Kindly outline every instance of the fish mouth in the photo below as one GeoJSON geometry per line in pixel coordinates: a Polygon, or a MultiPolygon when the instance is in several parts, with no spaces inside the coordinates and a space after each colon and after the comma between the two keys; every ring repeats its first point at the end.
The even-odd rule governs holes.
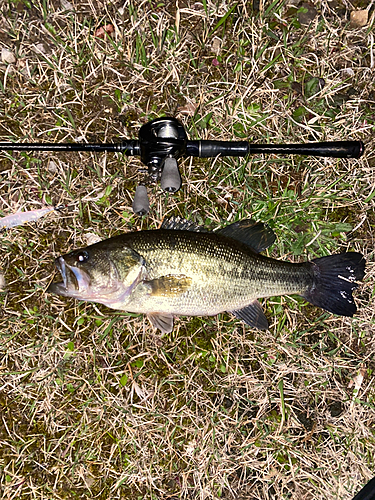
{"type": "Polygon", "coordinates": [[[55,261],[56,267],[60,273],[63,280],[63,282],[53,283],[50,284],[46,291],[49,293],[53,293],[61,296],[74,297],[79,295],[81,297],[88,291],[90,284],[90,279],[88,275],[85,271],[74,266],[71,266],[66,263],[63,257],[58,257],[55,261]]]}

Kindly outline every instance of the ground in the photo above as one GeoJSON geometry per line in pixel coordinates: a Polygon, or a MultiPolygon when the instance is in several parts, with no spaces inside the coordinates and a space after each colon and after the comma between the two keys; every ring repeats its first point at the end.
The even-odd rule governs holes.
{"type": "Polygon", "coordinates": [[[0,490],[3,499],[59,500],[64,499],[254,499],[349,500],[374,474],[375,437],[374,244],[375,167],[374,11],[369,2],[339,0],[307,2],[194,0],[156,1],[0,0],[0,140],[18,142],[116,142],[137,137],[141,124],[160,116],[175,116],[183,123],[190,139],[246,140],[269,144],[317,141],[363,140],[367,148],[361,159],[340,159],[293,156],[260,155],[244,158],[181,159],[182,190],[171,196],[161,191],[159,184],[149,185],[150,213],[143,219],[134,215],[131,208],[136,185],[143,180],[140,159],[111,153],[0,152],[0,217],[49,205],[65,207],[33,222],[1,232],[0,285],[0,490]],[[165,216],[179,215],[214,229],[247,217],[268,223],[278,236],[268,255],[295,262],[349,250],[362,252],[367,259],[366,278],[355,294],[358,311],[354,318],[340,318],[308,304],[299,297],[277,297],[262,302],[271,327],[265,333],[252,329],[226,313],[216,317],[178,318],[172,333],[162,336],[142,317],[44,293],[55,274],[53,259],[65,252],[126,231],[158,228],[165,216]],[[361,11],[362,27],[350,20],[351,11],[361,11]]]}

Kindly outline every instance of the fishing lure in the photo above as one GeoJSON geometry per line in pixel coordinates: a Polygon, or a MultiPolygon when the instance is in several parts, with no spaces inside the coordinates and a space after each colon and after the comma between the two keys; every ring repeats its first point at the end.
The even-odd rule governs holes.
{"type": "Polygon", "coordinates": [[[59,210],[65,207],[63,205],[58,207],[50,206],[45,207],[40,209],[23,212],[17,212],[13,214],[0,218],[0,229],[12,228],[29,222],[35,221],[52,211],[59,210]]]}

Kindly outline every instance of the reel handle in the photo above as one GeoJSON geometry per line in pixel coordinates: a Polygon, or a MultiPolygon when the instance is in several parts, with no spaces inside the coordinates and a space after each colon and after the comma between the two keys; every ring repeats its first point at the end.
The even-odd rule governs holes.
{"type": "Polygon", "coordinates": [[[136,189],[135,195],[133,200],[132,207],[133,211],[139,216],[141,216],[146,215],[149,211],[149,201],[146,187],[143,185],[138,185],[136,189]]]}

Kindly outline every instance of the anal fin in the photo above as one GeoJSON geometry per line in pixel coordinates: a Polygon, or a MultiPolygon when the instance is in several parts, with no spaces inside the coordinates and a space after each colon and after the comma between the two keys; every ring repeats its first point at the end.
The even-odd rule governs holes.
{"type": "Polygon", "coordinates": [[[266,318],[262,309],[261,305],[257,299],[247,306],[241,309],[230,312],[250,326],[257,328],[261,330],[268,330],[268,322],[266,318]]]}
{"type": "Polygon", "coordinates": [[[163,333],[170,333],[173,329],[173,315],[165,313],[149,313],[147,316],[150,321],[155,328],[160,330],[163,333]]]}

